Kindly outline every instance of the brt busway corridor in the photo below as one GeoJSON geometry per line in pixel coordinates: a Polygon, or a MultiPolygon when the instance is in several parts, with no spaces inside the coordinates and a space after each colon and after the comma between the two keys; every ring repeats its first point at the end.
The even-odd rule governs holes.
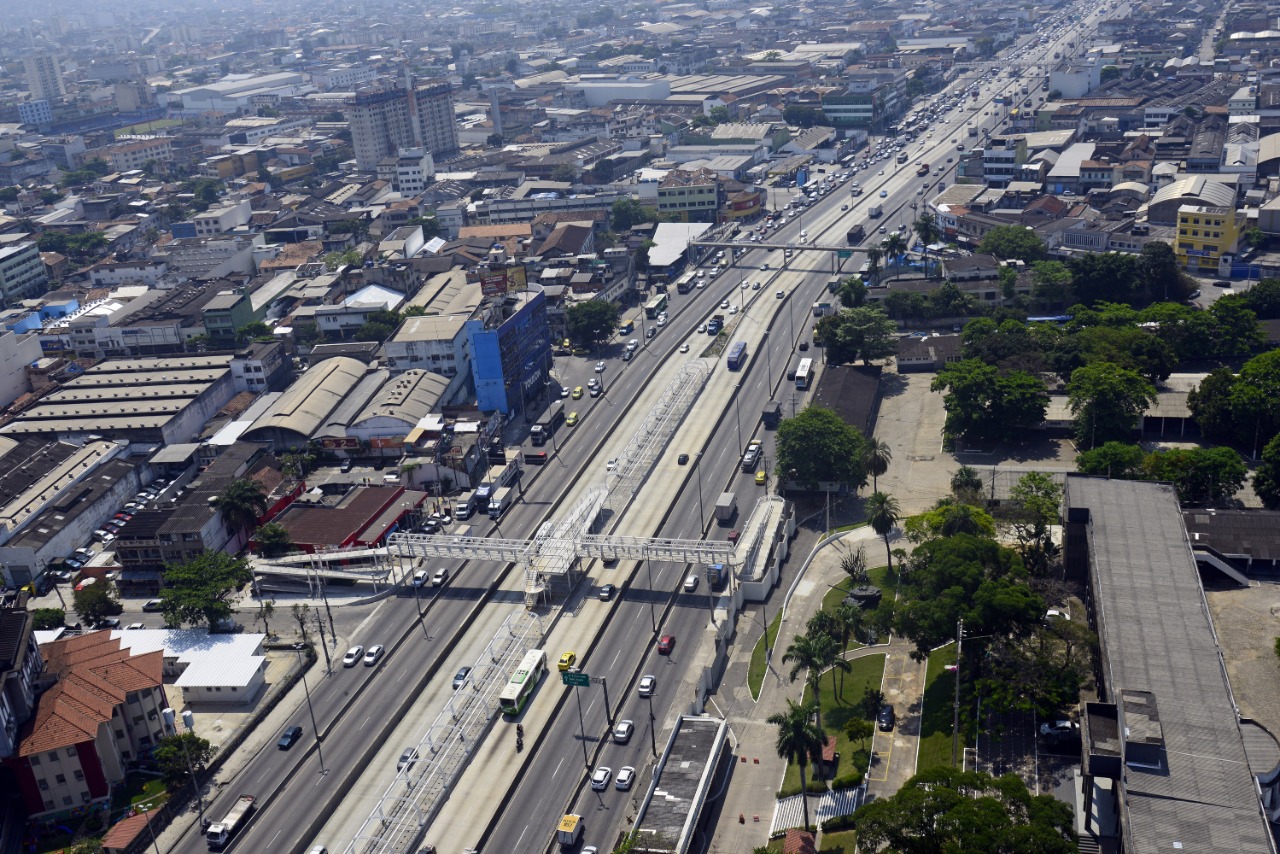
{"type": "MultiPolygon", "coordinates": [[[[358,829],[344,831],[334,823],[350,826],[337,815],[321,836],[333,848],[338,840],[352,839],[347,851],[409,851],[441,808],[477,750],[488,750],[494,740],[482,741],[499,712],[498,696],[528,650],[541,648],[548,628],[557,625],[560,603],[582,577],[583,559],[611,556],[692,564],[733,563],[733,548],[726,542],[624,539],[591,535],[605,510],[618,522],[699,395],[713,366],[706,360],[695,360],[678,371],[617,457],[621,464],[606,476],[607,484],[586,483],[570,494],[578,500],[560,522],[546,521],[530,541],[394,534],[389,550],[416,560],[428,557],[475,560],[486,559],[518,564],[513,581],[523,581],[527,604],[556,602],[546,613],[509,612],[471,665],[471,675],[461,689],[447,694],[436,718],[402,739],[403,728],[386,746],[392,754],[407,742],[418,758],[402,764],[389,785],[385,784],[388,763],[373,762],[353,791],[382,792],[378,798],[355,812],[366,816],[358,829]]],[[[496,749],[510,748],[503,738],[496,749]]],[[[474,805],[468,806],[474,828],[474,805]]]]}

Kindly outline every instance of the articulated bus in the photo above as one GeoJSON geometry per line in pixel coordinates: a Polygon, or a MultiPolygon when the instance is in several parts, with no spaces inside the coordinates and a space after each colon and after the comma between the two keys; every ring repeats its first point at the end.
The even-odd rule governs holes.
{"type": "Polygon", "coordinates": [[[505,714],[513,716],[521,712],[546,669],[546,655],[542,649],[528,651],[499,696],[500,710],[505,714]]]}
{"type": "Polygon", "coordinates": [[[650,319],[655,319],[667,308],[668,299],[666,294],[659,294],[651,299],[645,306],[646,317],[650,319]]]}
{"type": "Polygon", "coordinates": [[[807,389],[810,385],[812,373],[812,358],[805,358],[800,361],[795,374],[795,383],[797,389],[807,389]]]}

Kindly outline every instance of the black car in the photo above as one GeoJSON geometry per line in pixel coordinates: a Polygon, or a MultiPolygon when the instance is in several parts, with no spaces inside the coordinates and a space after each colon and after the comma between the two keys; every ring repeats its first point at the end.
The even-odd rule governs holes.
{"type": "Polygon", "coordinates": [[[301,726],[295,725],[285,730],[278,742],[278,748],[281,750],[289,750],[297,740],[301,737],[303,730],[301,726]]]}
{"type": "Polygon", "coordinates": [[[892,731],[896,721],[896,715],[893,706],[889,704],[884,704],[877,716],[877,726],[882,731],[892,731]]]}
{"type": "Polygon", "coordinates": [[[679,465],[687,465],[690,456],[686,453],[681,453],[678,457],[677,461],[679,465]]]}

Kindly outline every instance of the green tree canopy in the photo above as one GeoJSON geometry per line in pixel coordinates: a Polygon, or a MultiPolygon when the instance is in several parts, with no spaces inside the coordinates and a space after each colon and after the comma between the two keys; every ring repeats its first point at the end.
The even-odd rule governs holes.
{"type": "Polygon", "coordinates": [[[105,582],[101,581],[85,586],[73,592],[73,605],[82,620],[91,625],[96,624],[106,617],[120,615],[123,611],[122,606],[108,588],[105,582]]]}
{"type": "Polygon", "coordinates": [[[856,490],[865,484],[865,438],[857,428],[846,423],[833,411],[822,407],[810,406],[792,418],[781,420],[777,431],[776,446],[777,459],[776,472],[780,480],[796,482],[806,489],[817,489],[820,482],[841,482],[856,490]]]}
{"type": "Polygon", "coordinates": [[[996,779],[984,773],[939,766],[914,775],[894,795],[873,800],[859,808],[853,819],[860,849],[911,854],[927,852],[1018,852],[1022,854],[1071,854],[1077,848],[1072,809],[1050,794],[1033,796],[1019,777],[1011,773],[996,779]]]}
{"type": "Polygon", "coordinates": [[[619,233],[626,232],[636,225],[647,222],[653,222],[657,220],[656,209],[644,206],[637,198],[620,198],[612,204],[611,211],[611,230],[619,233]]]}
{"type": "Polygon", "coordinates": [[[566,324],[570,339],[578,346],[590,348],[596,347],[609,339],[618,325],[619,313],[616,304],[603,300],[589,300],[572,305],[566,312],[566,324]]]}
{"type": "Polygon", "coordinates": [[[936,375],[931,385],[932,390],[944,393],[944,407],[947,413],[943,434],[949,442],[961,439],[971,441],[1000,440],[1010,438],[1043,422],[1049,401],[1048,393],[1042,381],[1026,371],[1016,370],[1003,373],[997,368],[978,359],[966,359],[947,365],[936,375]]]}
{"type": "Polygon", "coordinates": [[[169,787],[176,789],[188,784],[190,780],[189,768],[198,777],[202,775],[217,751],[208,741],[191,732],[184,732],[177,734],[167,735],[157,742],[152,757],[169,787]]]}
{"type": "Polygon", "coordinates": [[[1247,476],[1247,468],[1237,452],[1228,446],[1209,449],[1198,448],[1161,450],[1148,454],[1144,461],[1144,477],[1149,480],[1169,482],[1174,485],[1179,501],[1184,504],[1210,504],[1228,499],[1241,489],[1247,476]]]}
{"type": "Polygon", "coordinates": [[[1253,489],[1266,508],[1272,510],[1280,509],[1280,434],[1270,440],[1262,452],[1260,461],[1255,471],[1253,479],[1253,489]]]}
{"type": "Polygon", "coordinates": [[[1021,260],[1028,263],[1044,260],[1047,256],[1047,250],[1042,240],[1028,227],[1011,225],[993,228],[984,235],[979,247],[980,252],[994,255],[1003,260],[1021,260]]]}
{"type": "MultiPolygon", "coordinates": [[[[811,704],[802,704],[788,698],[786,710],[767,717],[766,723],[778,728],[775,750],[778,756],[798,766],[802,790],[806,788],[806,768],[812,762],[820,759],[822,747],[827,739],[825,733],[810,720],[816,711],[811,704]]],[[[809,827],[809,818],[807,798],[802,798],[805,827],[809,827]]]]}
{"type": "Polygon", "coordinates": [[[1082,451],[1077,457],[1076,463],[1078,471],[1084,474],[1120,479],[1139,479],[1142,473],[1145,454],[1139,445],[1115,441],[1110,441],[1090,450],[1082,451]]]}
{"type": "Polygon", "coordinates": [[[897,348],[897,325],[878,306],[864,306],[857,308],[848,308],[822,318],[815,327],[813,340],[823,346],[826,360],[834,364],[844,364],[863,360],[867,363],[893,355],[897,348]]]}
{"type": "Polygon", "coordinates": [[[58,628],[65,625],[65,612],[60,608],[37,608],[31,611],[33,622],[33,629],[38,631],[58,628]]]}
{"type": "Polygon", "coordinates": [[[1211,440],[1228,443],[1254,457],[1280,430],[1280,350],[1273,350],[1250,359],[1242,366],[1238,375],[1223,367],[1211,371],[1197,388],[1188,395],[1188,405],[1206,437],[1211,440]]]}
{"type": "Polygon", "coordinates": [[[1090,448],[1101,442],[1122,438],[1133,432],[1141,415],[1156,399],[1155,390],[1150,383],[1136,372],[1111,363],[1098,362],[1077,369],[1072,372],[1067,388],[1069,406],[1075,418],[1075,433],[1078,442],[1090,448]]]}
{"type": "Polygon", "coordinates": [[[222,552],[203,552],[182,563],[168,564],[163,573],[163,585],[160,592],[161,610],[167,625],[172,627],[205,625],[212,626],[230,617],[232,610],[228,597],[237,589],[251,580],[251,571],[247,562],[222,552]]]}
{"type": "Polygon", "coordinates": [[[954,637],[958,620],[964,618],[967,634],[1025,636],[1044,618],[1044,601],[1027,587],[1025,566],[1016,552],[987,538],[959,534],[922,543],[912,553],[909,571],[902,574],[900,598],[894,619],[895,630],[916,644],[914,655],[922,660],[934,648],[954,637]]]}
{"type": "Polygon", "coordinates": [[[269,558],[279,557],[292,551],[296,548],[287,529],[282,524],[271,522],[258,528],[253,538],[258,550],[264,557],[269,558]]]}
{"type": "Polygon", "coordinates": [[[903,525],[903,531],[908,540],[917,543],[933,539],[962,533],[992,539],[996,538],[996,528],[994,519],[985,509],[944,497],[938,501],[932,509],[908,518],[903,525]]]}

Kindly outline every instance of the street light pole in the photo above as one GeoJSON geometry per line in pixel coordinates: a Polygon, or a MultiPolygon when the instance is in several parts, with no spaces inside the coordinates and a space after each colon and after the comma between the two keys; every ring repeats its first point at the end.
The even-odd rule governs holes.
{"type": "Polygon", "coordinates": [[[591,767],[585,740],[585,724],[582,709],[579,688],[575,686],[574,693],[577,702],[580,721],[580,729],[585,769],[590,771],[591,767]]]}
{"type": "Polygon", "coordinates": [[[149,809],[145,806],[139,806],[140,809],[146,818],[148,829],[150,833],[156,853],[157,854],[161,854],[155,834],[149,816],[149,809]]]}
{"type": "Polygon", "coordinates": [[[651,748],[653,756],[657,758],[655,724],[656,720],[653,711],[652,698],[651,694],[648,698],[649,710],[649,718],[651,741],[651,748]]]}
{"type": "Polygon", "coordinates": [[[960,668],[963,634],[963,619],[959,618],[957,628],[957,650],[955,680],[955,693],[953,711],[952,763],[954,768],[957,759],[960,692],[960,668]]]}
{"type": "Polygon", "coordinates": [[[695,456],[695,464],[698,494],[698,503],[700,518],[700,537],[704,537],[706,530],[705,516],[702,491],[700,462],[703,452],[698,452],[695,456]]]}
{"type": "Polygon", "coordinates": [[[645,562],[648,579],[648,586],[652,631],[656,634],[656,617],[653,599],[653,591],[654,593],[651,565],[652,561],[646,558],[645,562]]]}
{"type": "MultiPolygon", "coordinates": [[[[303,684],[309,713],[315,735],[317,746],[317,752],[321,768],[321,775],[327,774],[327,770],[324,763],[322,752],[322,741],[321,734],[316,721],[308,684],[305,675],[305,671],[301,675],[301,680],[303,684]]],[[[298,654],[299,664],[303,661],[300,650],[298,654]]]]}

